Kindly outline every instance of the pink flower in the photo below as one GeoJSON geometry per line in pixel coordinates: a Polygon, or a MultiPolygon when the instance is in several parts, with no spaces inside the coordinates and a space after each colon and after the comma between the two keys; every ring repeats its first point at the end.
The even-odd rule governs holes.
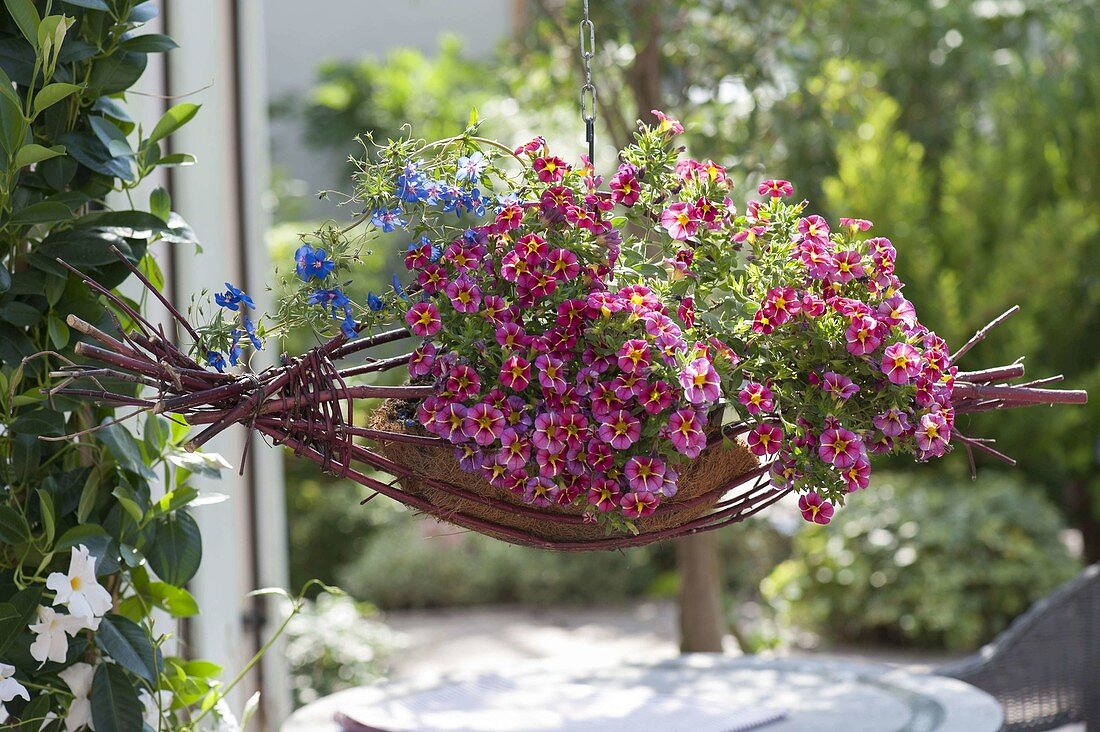
{"type": "Polygon", "coordinates": [[[800,497],[798,504],[803,517],[806,521],[819,524],[828,524],[833,516],[835,510],[833,504],[825,501],[815,492],[810,492],[800,497]]]}
{"type": "Polygon", "coordinates": [[[882,339],[878,336],[880,325],[874,318],[868,316],[860,316],[852,318],[848,327],[845,332],[846,346],[849,353],[856,356],[863,356],[872,353],[881,345],[882,339]]]}
{"type": "Polygon", "coordinates": [[[597,436],[616,450],[625,450],[635,443],[641,436],[641,424],[637,417],[626,411],[620,409],[602,420],[597,432],[597,436]]]}
{"type": "Polygon", "coordinates": [[[824,218],[818,215],[815,214],[802,218],[798,222],[798,231],[803,235],[803,242],[815,243],[821,246],[827,246],[829,241],[828,236],[830,232],[828,224],[824,218]]]}
{"type": "Polygon", "coordinates": [[[633,456],[629,459],[624,468],[624,474],[632,490],[637,491],[658,492],[663,485],[665,473],[665,465],[663,461],[654,457],[633,456]]]}
{"type": "Polygon", "coordinates": [[[891,438],[901,436],[911,429],[906,413],[896,408],[891,408],[885,412],[875,415],[872,419],[872,424],[886,436],[891,438]]]}
{"type": "Polygon", "coordinates": [[[658,414],[664,411],[671,405],[672,399],[671,389],[665,381],[658,381],[648,386],[645,392],[639,396],[642,405],[645,411],[650,414],[658,414]]]}
{"type": "Polygon", "coordinates": [[[472,313],[477,311],[481,302],[481,291],[474,282],[464,275],[446,285],[445,291],[456,311],[466,313],[472,313]]]}
{"type": "Polygon", "coordinates": [[[862,219],[855,218],[841,217],[840,220],[841,227],[847,227],[853,233],[860,231],[864,232],[869,230],[872,226],[872,222],[862,219]]]}
{"type": "Polygon", "coordinates": [[[758,309],[754,315],[753,323],[751,327],[752,331],[758,333],[765,335],[771,334],[779,324],[777,311],[769,305],[764,305],[758,309]]]}
{"type": "Polygon", "coordinates": [[[597,385],[593,392],[592,399],[592,411],[595,416],[600,417],[604,417],[622,408],[623,404],[623,400],[618,396],[614,388],[609,384],[602,383],[597,385]]]}
{"type": "Polygon", "coordinates": [[[499,437],[505,426],[504,414],[499,410],[485,403],[478,403],[467,410],[464,425],[464,433],[479,445],[487,445],[495,441],[499,437]]]}
{"type": "Polygon", "coordinates": [[[761,182],[758,188],[758,195],[768,195],[774,198],[783,197],[787,197],[793,195],[793,186],[789,181],[778,179],[769,179],[761,182]]]}
{"type": "Polygon", "coordinates": [[[556,453],[562,451],[565,446],[565,435],[556,415],[551,412],[541,412],[535,418],[531,441],[537,449],[556,453]]]}
{"type": "Polygon", "coordinates": [[[466,407],[458,403],[449,403],[436,413],[434,431],[439,437],[451,442],[460,442],[465,440],[466,436],[464,431],[466,407]]]}
{"type": "Polygon", "coordinates": [[[562,393],[568,388],[564,378],[564,372],[563,363],[561,359],[549,354],[541,354],[536,358],[534,366],[538,374],[539,382],[544,389],[551,393],[562,393]]]}
{"type": "Polygon", "coordinates": [[[699,217],[697,210],[691,204],[684,202],[678,202],[670,205],[661,215],[660,222],[666,229],[674,240],[683,241],[694,235],[698,229],[699,217]]]}
{"type": "Polygon", "coordinates": [[[569,169],[565,162],[560,158],[555,156],[551,157],[535,158],[532,166],[541,182],[557,182],[561,180],[569,169]]]}
{"type": "Polygon", "coordinates": [[[634,519],[644,517],[653,514],[659,504],[659,497],[650,491],[638,491],[625,494],[621,498],[619,502],[623,515],[627,518],[634,519]]]}
{"type": "Polygon", "coordinates": [[[834,258],[836,266],[836,273],[833,280],[843,284],[865,276],[865,272],[860,254],[853,250],[845,250],[835,253],[834,258]]]}
{"type": "Polygon", "coordinates": [[[580,267],[577,256],[571,251],[566,249],[559,248],[550,252],[547,261],[551,276],[561,281],[569,281],[575,279],[580,272],[580,267]]]}
{"type": "Polygon", "coordinates": [[[603,473],[611,469],[614,463],[614,457],[611,449],[609,445],[598,440],[592,440],[587,447],[586,454],[587,464],[592,470],[603,473]]]}
{"type": "Polygon", "coordinates": [[[572,411],[565,414],[560,421],[560,430],[564,436],[566,449],[572,451],[579,451],[587,441],[589,434],[587,419],[579,412],[572,411]]]}
{"type": "Polygon", "coordinates": [[[690,458],[698,457],[706,446],[707,440],[704,430],[705,425],[704,418],[695,410],[688,408],[682,408],[672,414],[668,426],[669,439],[677,451],[690,458]]]}
{"type": "Polygon", "coordinates": [[[546,146],[546,142],[544,136],[538,136],[530,141],[516,148],[514,152],[515,156],[520,156],[522,154],[531,154],[546,146]]]}
{"type": "Polygon", "coordinates": [[[435,361],[437,349],[433,343],[427,342],[416,348],[411,354],[409,362],[409,372],[411,377],[416,378],[429,375],[432,371],[435,361]]]}
{"type": "Polygon", "coordinates": [[[587,500],[589,504],[595,507],[598,512],[605,513],[618,507],[618,501],[621,491],[616,481],[604,478],[598,478],[589,489],[587,495],[587,500]]]}
{"type": "Polygon", "coordinates": [[[528,339],[522,327],[516,323],[512,322],[506,322],[497,327],[495,334],[495,338],[498,344],[510,350],[519,350],[527,347],[528,343],[528,339]]]}
{"type": "Polygon", "coordinates": [[[411,307],[405,316],[405,320],[413,335],[424,338],[433,336],[441,330],[442,325],[438,310],[434,304],[422,302],[411,307]]]}
{"type": "Polygon", "coordinates": [[[514,428],[507,428],[502,431],[500,438],[502,447],[498,455],[498,461],[509,470],[514,472],[523,469],[530,460],[531,448],[530,442],[527,438],[522,436],[514,428]]]}
{"type": "Polygon", "coordinates": [[[813,240],[806,240],[801,243],[793,254],[797,258],[804,263],[810,276],[816,279],[825,280],[833,278],[836,274],[836,262],[835,258],[826,245],[813,240]]]}
{"type": "Polygon", "coordinates": [[[540,508],[544,508],[553,505],[556,501],[557,493],[559,489],[555,482],[546,477],[529,478],[526,484],[523,499],[526,502],[540,508]]]}
{"type": "Polygon", "coordinates": [[[846,400],[858,393],[859,387],[849,377],[830,371],[823,374],[822,389],[836,400],[846,400]]]}
{"type": "Polygon", "coordinates": [[[480,391],[481,383],[478,375],[468,364],[458,364],[451,370],[445,383],[445,390],[457,400],[464,401],[476,397],[480,391]]]}
{"type": "Polygon", "coordinates": [[[869,460],[865,457],[861,457],[851,466],[843,470],[842,477],[849,492],[867,488],[871,472],[871,468],[869,460]]]}
{"type": "Polygon", "coordinates": [[[437,293],[445,287],[448,281],[448,277],[444,268],[437,264],[429,264],[423,268],[418,275],[417,280],[425,294],[432,295],[437,293]]]}
{"type": "Polygon", "coordinates": [[[891,383],[905,385],[911,383],[919,374],[921,370],[921,359],[920,352],[912,346],[903,342],[898,342],[887,347],[884,352],[881,364],[881,369],[891,383]]]}
{"type": "Polygon", "coordinates": [[[747,443],[751,452],[759,457],[778,453],[781,447],[783,435],[782,431],[777,425],[769,423],[761,423],[749,432],[747,438],[747,443]]]}
{"type": "Polygon", "coordinates": [[[771,412],[774,407],[774,396],[772,391],[765,385],[755,382],[750,382],[739,392],[738,401],[745,407],[749,415],[756,416],[764,412],[771,412]]]}
{"type": "Polygon", "coordinates": [[[917,316],[914,306],[899,293],[895,293],[884,301],[878,306],[878,312],[882,320],[890,326],[900,325],[907,329],[915,327],[917,323],[917,316]]]}
{"type": "Polygon", "coordinates": [[[624,164],[620,166],[619,172],[611,178],[610,185],[612,201],[631,208],[638,200],[640,195],[640,185],[635,175],[633,167],[624,164]]]}
{"type": "Polygon", "coordinates": [[[819,437],[818,454],[823,461],[841,469],[849,467],[855,463],[862,453],[862,446],[860,438],[854,433],[840,426],[827,428],[819,437]]]}
{"type": "Polygon", "coordinates": [[[925,414],[920,418],[914,434],[918,449],[929,456],[940,457],[946,453],[950,438],[950,428],[947,421],[942,412],[931,412],[925,414]]]}
{"type": "Polygon", "coordinates": [[[649,344],[645,340],[639,339],[632,339],[624,342],[617,354],[617,361],[619,369],[628,374],[643,371],[649,367],[651,360],[649,344]]]}
{"type": "Polygon", "coordinates": [[[720,396],[720,377],[708,358],[696,358],[679,373],[679,382],[684,389],[685,398],[693,404],[706,404],[716,402],[720,396]]]}
{"type": "Polygon", "coordinates": [[[613,388],[617,397],[625,402],[635,397],[641,396],[648,388],[648,384],[644,378],[636,373],[628,373],[617,376],[611,383],[611,388],[613,388]]]}
{"type": "Polygon", "coordinates": [[[526,388],[530,381],[530,365],[528,361],[517,355],[512,355],[504,361],[500,370],[499,379],[501,384],[515,391],[522,391],[526,388]]]}
{"type": "Polygon", "coordinates": [[[684,129],[681,123],[675,119],[658,110],[655,109],[650,111],[658,120],[657,132],[666,133],[671,135],[684,134],[684,129]]]}

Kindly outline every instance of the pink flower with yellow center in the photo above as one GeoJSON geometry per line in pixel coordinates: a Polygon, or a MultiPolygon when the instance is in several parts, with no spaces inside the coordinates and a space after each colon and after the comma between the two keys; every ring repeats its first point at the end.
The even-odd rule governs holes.
{"type": "Polygon", "coordinates": [[[432,244],[428,243],[421,246],[411,246],[405,256],[405,264],[408,270],[416,270],[422,268],[431,262],[432,252],[432,244]]]}
{"type": "Polygon", "coordinates": [[[797,292],[792,287],[778,287],[770,290],[765,301],[776,313],[777,325],[783,324],[801,311],[801,301],[797,292]]]}
{"type": "Polygon", "coordinates": [[[551,276],[560,281],[569,281],[574,279],[580,274],[580,267],[577,256],[571,251],[563,248],[559,248],[551,251],[547,258],[547,266],[551,276]]]}
{"type": "Polygon", "coordinates": [[[818,455],[825,462],[841,469],[852,466],[860,457],[862,453],[862,443],[860,438],[854,433],[842,427],[829,427],[823,431],[818,441],[818,455]]]}
{"type": "Polygon", "coordinates": [[[487,445],[496,441],[505,427],[504,413],[488,404],[480,403],[468,409],[466,413],[464,425],[464,432],[466,436],[472,439],[479,445],[487,445]]]}
{"type": "Polygon", "coordinates": [[[679,373],[679,383],[683,387],[685,398],[693,404],[708,404],[717,401],[720,396],[720,378],[709,358],[704,357],[693,360],[679,373]]]}
{"type": "Polygon", "coordinates": [[[465,440],[466,436],[464,431],[466,407],[458,403],[450,403],[443,407],[436,413],[435,422],[435,433],[442,438],[450,442],[460,442],[465,440]]]}
{"type": "Polygon", "coordinates": [[[509,316],[509,310],[505,301],[501,296],[495,295],[484,296],[482,303],[482,314],[488,322],[496,326],[501,325],[509,316]]]}
{"type": "Polygon", "coordinates": [[[534,233],[529,233],[520,238],[517,242],[515,250],[518,255],[530,265],[538,265],[544,260],[548,252],[548,247],[544,238],[534,233]]]}
{"type": "Polygon", "coordinates": [[[589,435],[587,419],[579,412],[575,411],[570,411],[563,416],[560,421],[560,431],[564,435],[565,445],[567,450],[580,450],[585,444],[589,435]]]}
{"type": "Polygon", "coordinates": [[[617,508],[621,491],[617,482],[606,478],[597,478],[589,489],[587,495],[587,500],[589,504],[595,507],[598,512],[605,513],[617,508]]]}
{"type": "Polygon", "coordinates": [[[514,429],[509,427],[504,429],[500,434],[501,448],[497,457],[498,461],[510,471],[517,471],[523,469],[530,460],[531,450],[531,443],[526,437],[522,436],[514,429]]]}
{"type": "Polygon", "coordinates": [[[515,391],[524,391],[530,382],[530,363],[518,355],[512,355],[503,362],[498,379],[501,384],[515,391]]]}
{"type": "Polygon", "coordinates": [[[673,135],[684,134],[684,129],[681,123],[675,119],[658,110],[655,109],[650,111],[658,120],[657,132],[673,135]]]}
{"type": "Polygon", "coordinates": [[[774,408],[774,393],[766,386],[756,382],[749,382],[739,391],[738,400],[746,409],[749,415],[756,416],[762,413],[771,412],[774,408]]]}
{"type": "Polygon", "coordinates": [[[617,361],[619,369],[626,373],[631,374],[647,369],[651,362],[650,347],[647,341],[640,339],[632,339],[625,342],[620,348],[617,355],[617,361]]]}
{"type": "Polygon", "coordinates": [[[619,397],[611,384],[601,383],[596,386],[593,392],[591,400],[592,404],[591,408],[594,415],[598,417],[602,417],[607,416],[623,407],[623,400],[619,397]]]}
{"type": "Polygon", "coordinates": [[[802,218],[798,222],[798,231],[802,236],[804,242],[810,242],[818,244],[822,246],[827,246],[829,241],[828,236],[830,232],[829,226],[825,219],[818,215],[815,214],[802,218]]]}
{"type": "Polygon", "coordinates": [[[549,507],[555,503],[559,489],[555,482],[546,477],[529,478],[526,484],[523,496],[523,501],[540,508],[549,507]]]}
{"type": "Polygon", "coordinates": [[[911,427],[906,413],[896,408],[891,408],[884,412],[876,415],[872,419],[872,424],[886,436],[892,438],[901,436],[909,431],[911,427]]]}
{"type": "Polygon", "coordinates": [[[539,468],[540,475],[547,477],[556,477],[563,474],[566,468],[566,455],[562,452],[556,452],[548,450],[538,449],[535,455],[535,461],[539,468]]]}
{"type": "Polygon", "coordinates": [[[758,194],[770,196],[774,198],[783,197],[788,197],[793,195],[793,186],[789,181],[778,179],[769,179],[761,182],[758,188],[758,194]]]}
{"type": "Polygon", "coordinates": [[[859,392],[859,386],[854,383],[849,377],[830,371],[824,374],[821,386],[824,391],[835,399],[839,401],[847,400],[859,392]]]}
{"type": "Polygon", "coordinates": [[[624,467],[624,475],[631,489],[637,491],[659,492],[663,485],[666,468],[663,461],[655,457],[635,456],[629,459],[624,467]]]}
{"type": "Polygon", "coordinates": [[[682,454],[690,458],[695,458],[706,448],[707,440],[704,430],[705,423],[704,419],[695,409],[683,408],[676,411],[671,415],[668,426],[668,436],[675,449],[682,454]]]}
{"type": "Polygon", "coordinates": [[[503,208],[496,216],[496,229],[501,232],[520,227],[522,223],[523,213],[522,207],[517,204],[512,204],[503,208]]]}
{"type": "Polygon", "coordinates": [[[690,296],[682,298],[678,307],[677,315],[687,328],[694,328],[695,322],[695,316],[694,299],[690,296]]]}
{"type": "Polygon", "coordinates": [[[410,356],[409,365],[409,373],[412,378],[416,378],[426,376],[431,373],[435,363],[437,350],[433,343],[427,342],[413,350],[410,356]]]}
{"type": "Polygon", "coordinates": [[[748,434],[746,440],[751,452],[758,456],[765,456],[774,454],[780,451],[783,443],[783,433],[779,426],[771,423],[762,423],[753,428],[748,434]]]}
{"type": "Polygon", "coordinates": [[[850,233],[854,234],[857,231],[865,232],[872,228],[872,221],[857,218],[841,217],[840,222],[841,226],[849,229],[850,233]]]}
{"type": "Polygon", "coordinates": [[[613,453],[609,445],[598,440],[592,440],[587,446],[585,455],[587,464],[593,471],[603,473],[611,469],[614,463],[614,458],[613,453]]]}
{"type": "Polygon", "coordinates": [[[541,412],[534,419],[534,429],[531,436],[531,441],[537,449],[557,453],[565,449],[565,436],[557,416],[551,412],[541,412]]]}
{"type": "Polygon", "coordinates": [[[683,241],[694,235],[697,231],[699,223],[699,214],[695,207],[689,203],[683,202],[678,202],[672,204],[662,212],[660,222],[674,240],[683,241]]]}
{"type": "Polygon", "coordinates": [[[541,354],[536,358],[534,367],[538,375],[540,385],[548,392],[561,394],[568,388],[564,378],[565,372],[562,360],[555,356],[548,354],[541,354]]]}
{"type": "Polygon", "coordinates": [[[495,334],[495,338],[498,344],[510,350],[520,350],[526,348],[529,341],[524,330],[519,324],[512,322],[506,322],[497,327],[495,334]]]}
{"type": "Polygon", "coordinates": [[[846,485],[848,492],[854,492],[868,487],[871,470],[870,462],[866,457],[862,457],[852,465],[842,471],[842,477],[846,485]]]}
{"type": "Polygon", "coordinates": [[[757,310],[754,316],[751,328],[753,332],[765,335],[771,334],[779,324],[777,317],[778,313],[774,308],[769,305],[765,305],[757,310]]]}
{"type": "Polygon", "coordinates": [[[437,264],[428,264],[418,275],[417,280],[425,293],[429,295],[436,294],[446,287],[448,280],[447,274],[443,267],[437,264]]]}
{"type": "Polygon", "coordinates": [[[899,342],[886,347],[881,362],[881,370],[886,375],[890,382],[899,385],[905,385],[911,383],[920,373],[922,367],[920,351],[907,343],[899,342]]]}
{"type": "Polygon", "coordinates": [[[635,175],[633,168],[622,164],[617,174],[612,177],[610,182],[611,196],[613,201],[627,207],[631,207],[637,203],[640,195],[640,185],[635,175]]]}
{"type": "Polygon", "coordinates": [[[405,321],[413,335],[423,338],[434,336],[441,330],[442,324],[438,310],[433,303],[421,302],[411,307],[405,316],[405,321]]]}
{"type": "Polygon", "coordinates": [[[600,439],[616,450],[625,450],[635,443],[641,437],[641,424],[637,417],[626,411],[621,409],[602,419],[596,434],[600,439]]]}
{"type": "Polygon", "coordinates": [[[445,390],[459,400],[464,401],[476,397],[480,390],[481,384],[479,376],[468,364],[458,364],[451,370],[445,383],[445,390]]]}
{"type": "Polygon", "coordinates": [[[557,182],[562,180],[569,169],[567,165],[560,157],[551,156],[536,158],[532,166],[535,171],[540,182],[557,182]]]}
{"type": "Polygon", "coordinates": [[[452,305],[457,312],[472,313],[477,311],[481,303],[482,294],[479,287],[467,277],[463,275],[448,284],[445,289],[446,295],[450,298],[452,305]]]}
{"type": "Polygon", "coordinates": [[[881,325],[871,316],[858,316],[852,318],[845,332],[846,347],[849,353],[856,356],[863,356],[874,352],[881,344],[882,340],[879,334],[881,325]]]}
{"type": "Polygon", "coordinates": [[[941,457],[946,453],[950,440],[950,427],[947,420],[941,412],[930,412],[921,416],[914,433],[918,449],[927,456],[941,457]]]}
{"type": "Polygon", "coordinates": [[[859,253],[853,250],[845,250],[839,252],[834,255],[834,259],[836,271],[833,276],[833,280],[842,284],[864,277],[866,273],[859,253]]]}
{"type": "Polygon", "coordinates": [[[514,250],[504,255],[501,260],[500,273],[501,277],[505,280],[514,283],[519,281],[520,277],[530,273],[531,265],[522,257],[518,251],[514,250]]]}
{"type": "Polygon", "coordinates": [[[619,503],[623,516],[629,519],[635,519],[645,517],[653,514],[659,505],[660,499],[655,493],[647,491],[636,491],[624,495],[620,498],[619,503]]]}
{"type": "Polygon", "coordinates": [[[810,492],[800,497],[798,504],[803,517],[806,521],[824,525],[830,522],[835,510],[833,504],[822,499],[820,495],[815,492],[810,492]]]}
{"type": "Polygon", "coordinates": [[[663,381],[656,381],[648,386],[645,392],[639,396],[643,409],[650,414],[658,414],[666,410],[672,404],[672,396],[671,389],[667,383],[663,381]]]}

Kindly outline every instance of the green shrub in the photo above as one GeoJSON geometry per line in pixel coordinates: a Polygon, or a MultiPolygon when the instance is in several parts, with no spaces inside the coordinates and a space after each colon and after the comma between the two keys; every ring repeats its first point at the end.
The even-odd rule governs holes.
{"type": "Polygon", "coordinates": [[[854,495],[829,527],[807,526],[794,540],[794,557],[778,566],[762,584],[762,590],[778,611],[780,624],[790,623],[818,633],[832,641],[897,643],[957,650],[973,648],[1000,632],[1013,618],[1075,573],[1079,566],[1059,539],[1064,522],[1038,491],[1006,476],[987,473],[975,483],[930,487],[917,477],[884,476],[871,489],[854,495]]]}

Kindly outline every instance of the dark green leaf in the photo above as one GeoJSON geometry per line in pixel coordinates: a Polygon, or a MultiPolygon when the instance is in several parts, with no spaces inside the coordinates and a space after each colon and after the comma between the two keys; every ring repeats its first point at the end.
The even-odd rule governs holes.
{"type": "Polygon", "coordinates": [[[66,147],[67,153],[83,165],[95,172],[111,177],[116,177],[131,182],[136,178],[132,157],[114,157],[99,139],[85,133],[77,132],[71,132],[59,136],[58,141],[66,147]]]}
{"type": "Polygon", "coordinates": [[[14,481],[23,482],[30,480],[41,463],[41,449],[42,443],[36,434],[17,434],[12,443],[11,459],[14,481]]]}
{"type": "Polygon", "coordinates": [[[166,137],[171,134],[195,116],[201,105],[190,103],[181,103],[168,109],[157,123],[148,139],[149,142],[155,142],[166,137]]]}
{"type": "Polygon", "coordinates": [[[88,82],[89,87],[101,94],[113,94],[127,90],[138,80],[146,68],[147,58],[146,54],[120,50],[109,56],[93,63],[91,73],[88,82]]]}
{"type": "Polygon", "coordinates": [[[49,731],[49,722],[42,722],[51,709],[51,696],[46,692],[33,698],[26,706],[20,714],[20,718],[25,720],[20,726],[20,732],[40,732],[44,729],[49,731]]]}
{"type": "Polygon", "coordinates": [[[22,34],[33,47],[38,48],[38,27],[41,19],[31,0],[3,0],[10,14],[22,34]]]}
{"type": "Polygon", "coordinates": [[[87,521],[98,500],[99,494],[99,487],[102,481],[102,472],[98,469],[93,469],[89,473],[82,489],[77,510],[77,521],[82,524],[87,521]]]}
{"type": "Polygon", "coordinates": [[[109,154],[115,158],[132,158],[134,153],[123,131],[115,124],[105,117],[97,116],[90,116],[89,122],[98,140],[105,145],[109,154]]]}
{"type": "Polygon", "coordinates": [[[21,108],[6,95],[0,95],[0,146],[11,159],[23,145],[26,134],[26,122],[21,108]]]}
{"type": "Polygon", "coordinates": [[[105,11],[111,10],[104,0],[61,0],[65,3],[76,7],[80,7],[92,10],[105,11]]]}
{"type": "Polygon", "coordinates": [[[96,432],[98,438],[108,449],[122,467],[140,475],[149,480],[154,480],[156,475],[144,462],[138,445],[132,434],[122,424],[107,424],[108,420],[104,420],[104,426],[96,432]]]}
{"type": "Polygon", "coordinates": [[[138,210],[122,210],[120,211],[106,211],[94,212],[87,214],[80,219],[81,226],[92,226],[113,229],[116,234],[125,238],[148,239],[153,233],[167,231],[169,228],[163,220],[151,213],[138,210]]]}
{"type": "Polygon", "coordinates": [[[97,645],[107,653],[114,661],[133,673],[152,683],[156,681],[160,669],[163,664],[147,633],[143,628],[132,621],[115,614],[107,614],[102,620],[95,637],[97,645]]]}
{"type": "Polygon", "coordinates": [[[145,23],[154,18],[158,15],[159,11],[155,0],[147,0],[135,6],[131,11],[128,21],[134,23],[145,23]]]}
{"type": "Polygon", "coordinates": [[[30,529],[23,515],[11,506],[0,505],[0,540],[7,544],[14,545],[25,543],[30,540],[30,529]]]}
{"type": "Polygon", "coordinates": [[[186,153],[176,153],[161,157],[157,161],[157,165],[164,167],[179,167],[191,165],[195,163],[196,159],[193,155],[186,153]]]}
{"type": "Polygon", "coordinates": [[[40,488],[37,491],[40,503],[40,509],[42,525],[46,536],[47,543],[51,545],[55,537],[57,516],[55,507],[49,493],[45,490],[40,488]]]}
{"type": "Polygon", "coordinates": [[[16,168],[28,166],[37,163],[65,154],[65,148],[59,145],[49,148],[33,143],[29,145],[25,145],[19,149],[15,157],[14,165],[16,168]]]}
{"type": "Polygon", "coordinates": [[[72,217],[72,211],[63,204],[51,201],[40,201],[40,202],[32,204],[21,210],[12,217],[12,222],[21,225],[26,225],[42,223],[50,223],[67,219],[72,217]]]}
{"type": "Polygon", "coordinates": [[[65,426],[65,418],[63,414],[48,408],[37,408],[20,414],[10,425],[10,429],[13,433],[36,437],[40,435],[57,436],[64,434],[65,426]]]}
{"type": "Polygon", "coordinates": [[[178,44],[169,36],[161,34],[149,34],[129,38],[121,43],[120,47],[126,50],[147,53],[154,53],[165,52],[173,49],[178,48],[178,44]]]}
{"type": "Polygon", "coordinates": [[[2,294],[10,289],[12,282],[12,277],[6,266],[0,263],[0,294],[2,294]]]}
{"type": "Polygon", "coordinates": [[[156,535],[147,553],[150,566],[161,580],[173,586],[180,587],[190,580],[198,570],[202,554],[201,534],[198,525],[190,515],[181,511],[162,517],[156,521],[156,535]]]}
{"type": "Polygon", "coordinates": [[[24,357],[28,356],[35,352],[34,345],[24,331],[7,323],[0,322],[0,360],[10,367],[16,367],[24,357]]]}
{"type": "Polygon", "coordinates": [[[98,732],[135,732],[142,729],[143,707],[138,697],[137,686],[128,676],[119,664],[102,663],[96,668],[91,691],[92,720],[98,732]]]}
{"type": "Polygon", "coordinates": [[[42,268],[49,272],[62,273],[66,271],[58,266],[54,259],[59,258],[78,268],[94,267],[117,263],[118,259],[109,249],[114,246],[125,252],[130,249],[122,236],[106,230],[95,228],[88,229],[77,228],[52,233],[36,248],[32,262],[46,264],[42,268]]]}
{"type": "Polygon", "coordinates": [[[27,626],[32,621],[41,598],[42,590],[40,586],[26,588],[16,593],[10,597],[9,602],[0,603],[0,655],[2,655],[11,643],[27,626]]]}
{"type": "MultiPolygon", "coordinates": [[[[99,50],[97,46],[79,39],[70,38],[66,40],[58,57],[59,64],[67,64],[76,63],[87,60],[95,56],[99,50]]],[[[92,108],[96,108],[94,104],[92,108]]]]}
{"type": "Polygon", "coordinates": [[[110,97],[103,96],[97,99],[91,108],[107,116],[125,123],[133,123],[134,120],[124,106],[118,101],[110,97]]]}
{"type": "Polygon", "coordinates": [[[6,322],[19,327],[30,327],[36,325],[42,318],[43,313],[38,309],[33,306],[23,302],[7,302],[0,306],[0,319],[6,322]]]}
{"type": "Polygon", "coordinates": [[[36,93],[34,99],[34,111],[36,115],[53,105],[71,95],[80,91],[82,87],[78,85],[58,82],[49,84],[36,93]]]}
{"type": "MultiPolygon", "coordinates": [[[[104,550],[110,539],[106,531],[100,525],[90,524],[73,527],[66,531],[59,539],[57,544],[54,548],[54,552],[61,552],[82,544],[86,546],[92,554],[96,556],[97,560],[104,555],[104,550]]],[[[99,560],[97,562],[97,574],[99,574],[99,560]]]]}
{"type": "Polygon", "coordinates": [[[34,49],[19,37],[9,37],[0,40],[0,66],[14,83],[25,86],[30,83],[34,72],[35,56],[34,49]]]}
{"type": "Polygon", "coordinates": [[[70,331],[67,325],[55,314],[51,314],[47,322],[48,334],[50,341],[56,350],[62,350],[68,345],[70,337],[70,331]]]}

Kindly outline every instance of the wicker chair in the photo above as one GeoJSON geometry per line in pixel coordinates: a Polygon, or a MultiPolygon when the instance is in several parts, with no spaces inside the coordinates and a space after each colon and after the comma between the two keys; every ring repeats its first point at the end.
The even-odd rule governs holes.
{"type": "Polygon", "coordinates": [[[966,660],[937,670],[938,674],[962,680],[988,692],[1001,703],[1005,714],[1005,731],[1050,730],[1067,724],[1084,722],[1088,731],[1100,731],[1100,563],[1089,567],[1077,577],[1034,605],[988,645],[966,660]]]}

